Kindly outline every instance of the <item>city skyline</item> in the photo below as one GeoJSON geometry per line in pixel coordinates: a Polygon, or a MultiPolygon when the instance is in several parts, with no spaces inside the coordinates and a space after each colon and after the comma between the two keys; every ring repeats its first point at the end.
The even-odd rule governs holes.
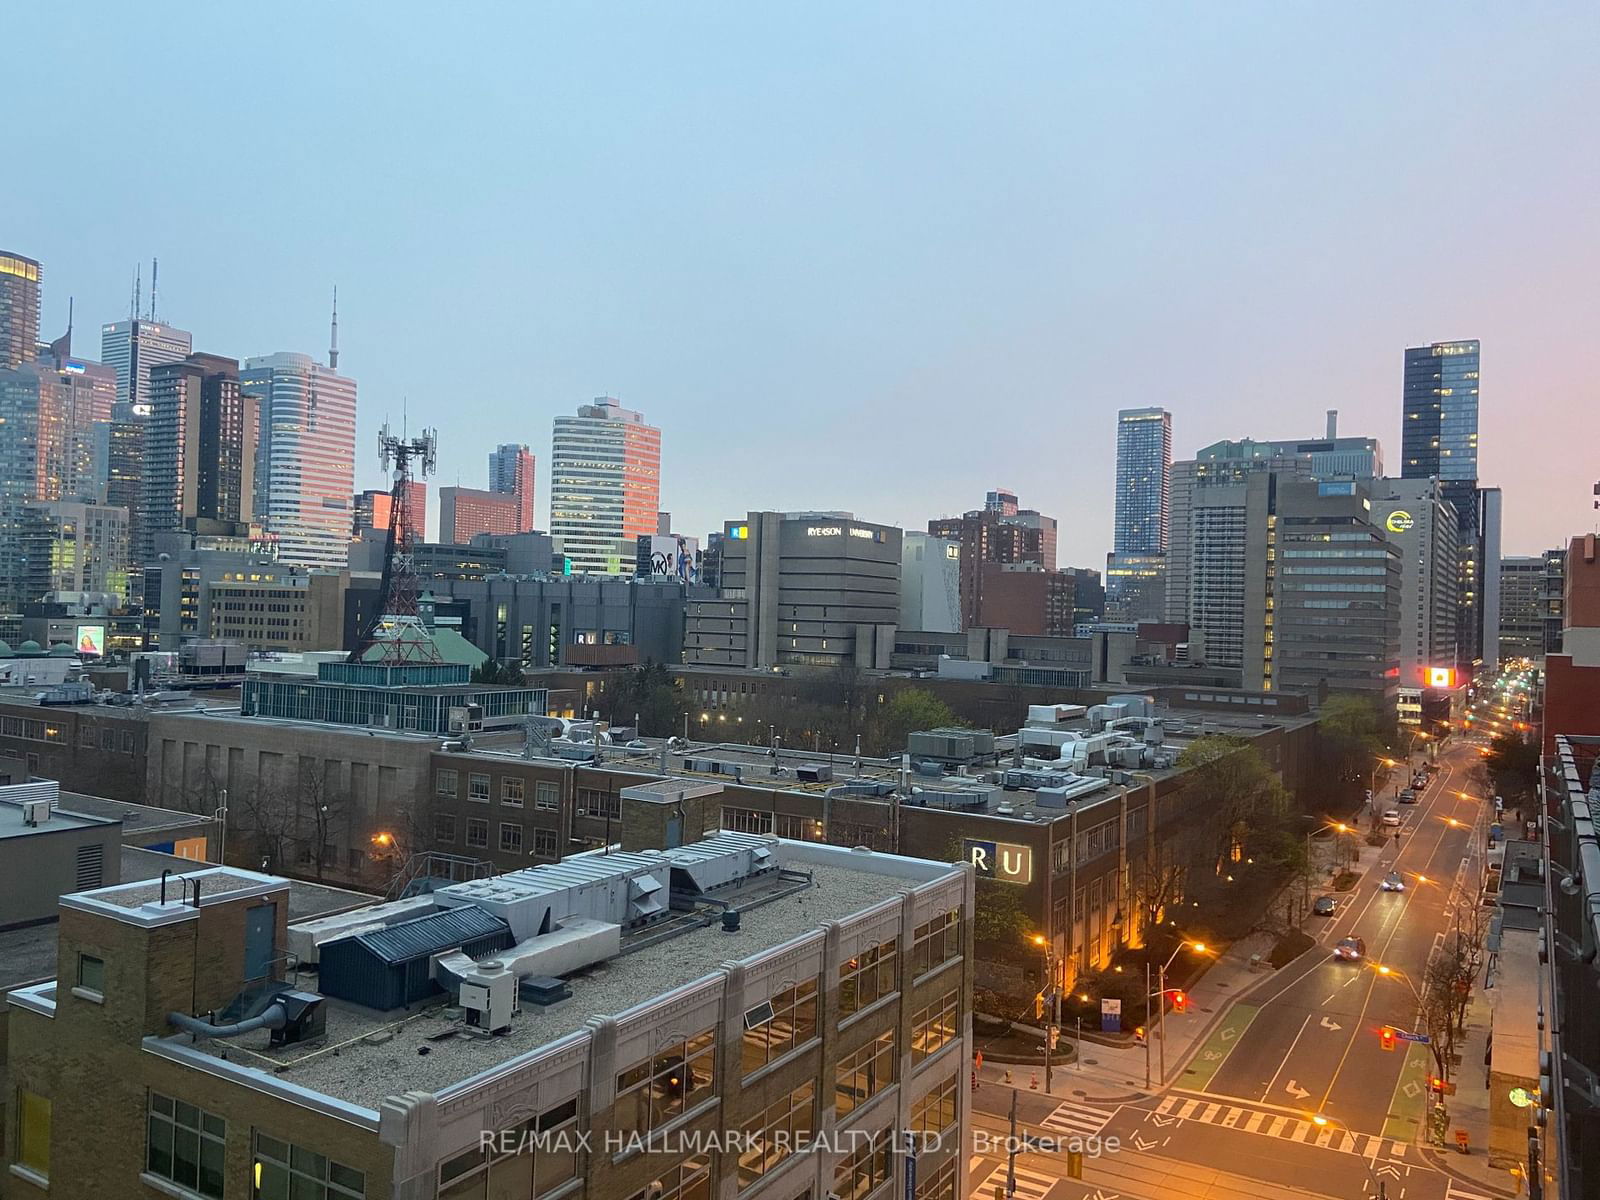
{"type": "MultiPolygon", "coordinates": [[[[356,488],[378,485],[374,435],[385,418],[442,425],[439,481],[478,485],[486,452],[507,439],[544,447],[551,417],[605,392],[676,432],[664,462],[662,503],[688,531],[715,531],[728,512],[828,506],[916,529],[1001,482],[1062,518],[1061,562],[1094,565],[1107,551],[1116,408],[1158,404],[1173,411],[1175,457],[1222,438],[1307,436],[1337,407],[1345,430],[1401,449],[1396,377],[1405,347],[1451,338],[1478,338],[1485,348],[1481,478],[1506,488],[1506,552],[1537,553],[1591,522],[1591,468],[1575,439],[1550,439],[1530,412],[1560,420],[1596,403],[1593,381],[1549,350],[1595,326],[1600,217],[1589,206],[1600,168],[1551,116],[1600,104],[1593,25],[1559,8],[1454,21],[1448,8],[1417,5],[1397,14],[1352,14],[1308,43],[1292,18],[1265,8],[1191,15],[1076,17],[1034,11],[1000,27],[972,18],[930,23],[903,54],[900,23],[863,11],[818,21],[780,14],[646,16],[622,43],[599,14],[509,15],[490,55],[432,54],[441,104],[411,95],[404,66],[447,17],[404,5],[378,34],[353,14],[327,13],[323,38],[307,47],[287,16],[251,33],[265,53],[282,44],[285,104],[262,109],[242,95],[195,104],[192,79],[142,69],[199,36],[243,34],[242,17],[210,12],[199,29],[161,28],[127,15],[16,13],[18,38],[72,38],[76,60],[98,85],[53,99],[43,60],[17,64],[19,155],[50,152],[52,128],[93,125],[100,96],[135,90],[154,111],[193,111],[194,137],[264,143],[318,170],[272,174],[228,202],[135,185],[112,211],[101,196],[17,192],[2,241],[44,264],[43,337],[60,332],[73,295],[80,330],[126,317],[134,264],[161,257],[161,316],[239,359],[287,347],[316,354],[326,342],[329,288],[340,285],[342,365],[362,381],[356,488]],[[448,355],[414,350],[469,345],[519,361],[515,389],[460,390],[448,355]],[[1084,461],[1068,474],[1044,452],[1018,452],[1022,427],[1074,443],[1084,461]],[[882,444],[912,462],[946,460],[940,475],[865,470],[882,444]],[[1004,394],[1009,418],[972,427],[972,402],[1004,394]],[[528,43],[541,47],[528,70],[502,70],[498,57],[528,43]],[[1440,189],[1464,155],[1474,163],[1474,187],[1440,189]],[[1404,49],[1425,31],[1436,52],[1419,64],[1404,49]],[[757,396],[760,409],[808,419],[754,421],[742,415],[757,396]],[[769,469],[790,454],[816,465],[804,475],[769,469]],[[629,83],[595,92],[593,64],[629,83]],[[487,107],[505,114],[487,130],[463,116],[487,107]],[[1186,393],[1171,397],[1170,364],[1182,360],[1186,393]],[[461,194],[490,161],[495,186],[461,194]],[[1470,61],[1474,88],[1443,86],[1470,61]],[[959,426],[963,453],[949,458],[947,429],[959,426]],[[363,81],[356,104],[334,79],[363,81]]],[[[156,172],[138,139],[106,146],[106,171],[139,183],[156,172]]],[[[547,472],[534,511],[548,512],[547,472]]]]}

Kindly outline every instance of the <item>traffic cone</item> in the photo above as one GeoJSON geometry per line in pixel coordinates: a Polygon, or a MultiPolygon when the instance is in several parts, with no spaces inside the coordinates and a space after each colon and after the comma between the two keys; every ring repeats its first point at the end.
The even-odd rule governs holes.
{"type": "Polygon", "coordinates": [[[1030,1088],[1033,1090],[1038,1090],[1039,1086],[1038,1071],[1031,1072],[1030,1088]]]}

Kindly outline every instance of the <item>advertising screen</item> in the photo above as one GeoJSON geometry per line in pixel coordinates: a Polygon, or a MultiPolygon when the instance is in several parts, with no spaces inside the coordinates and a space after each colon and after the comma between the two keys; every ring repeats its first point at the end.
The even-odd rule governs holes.
{"type": "Polygon", "coordinates": [[[79,625],[77,629],[76,642],[75,646],[77,653],[97,657],[103,656],[104,652],[106,630],[104,625],[79,625]]]}

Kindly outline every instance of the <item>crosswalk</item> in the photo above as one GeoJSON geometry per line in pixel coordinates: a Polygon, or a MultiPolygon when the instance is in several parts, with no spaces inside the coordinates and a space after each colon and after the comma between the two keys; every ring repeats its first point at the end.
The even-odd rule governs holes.
{"type": "Polygon", "coordinates": [[[1114,1112],[1100,1109],[1089,1105],[1068,1102],[1059,1106],[1039,1123],[1043,1128],[1059,1133],[1085,1138],[1096,1136],[1113,1117],[1114,1112]]]}
{"type": "MultiPolygon", "coordinates": [[[[1019,1163],[1015,1167],[1015,1179],[1016,1189],[1013,1195],[1021,1200],[1044,1200],[1053,1187],[1061,1181],[1060,1177],[1025,1167],[1019,1163]]],[[[994,1200],[997,1194],[1002,1196],[1006,1195],[1007,1175],[1007,1165],[1002,1161],[972,1193],[973,1200],[994,1200]]]]}
{"type": "Polygon", "coordinates": [[[1294,1141],[1373,1159],[1382,1156],[1389,1159],[1404,1159],[1408,1148],[1405,1143],[1370,1134],[1345,1131],[1332,1124],[1318,1125],[1310,1120],[1254,1108],[1171,1094],[1154,1109],[1152,1121],[1158,1126],[1169,1120],[1196,1121],[1256,1135],[1294,1141]]]}
{"type": "Polygon", "coordinates": [[[1473,1191],[1463,1187],[1451,1180],[1447,1189],[1445,1200],[1493,1200],[1490,1196],[1483,1193],[1473,1191]]]}

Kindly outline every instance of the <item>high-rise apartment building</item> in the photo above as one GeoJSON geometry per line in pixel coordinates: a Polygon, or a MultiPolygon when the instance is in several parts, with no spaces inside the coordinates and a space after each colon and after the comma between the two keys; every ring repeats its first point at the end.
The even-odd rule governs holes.
{"type": "Polygon", "coordinates": [[[193,354],[181,361],[153,367],[150,377],[150,412],[145,433],[143,473],[142,560],[153,558],[156,534],[166,530],[185,529],[207,534],[242,535],[254,519],[255,483],[259,421],[256,397],[241,391],[237,360],[206,354],[193,354]]]}
{"type": "MultiPolygon", "coordinates": [[[[1028,565],[1037,570],[1055,572],[1057,521],[1032,509],[1020,509],[1015,493],[1003,489],[988,492],[984,508],[967,511],[959,517],[936,518],[928,522],[928,536],[958,543],[959,583],[962,628],[1001,626],[1001,616],[987,611],[987,589],[992,585],[1008,592],[1007,611],[1014,612],[1015,595],[990,567],[1028,565]]],[[[1036,621],[1027,622],[1032,626],[1044,620],[1042,609],[1036,621]]],[[[1054,594],[1059,596],[1062,585],[1058,584],[1054,594]]]]}
{"type": "Polygon", "coordinates": [[[21,524],[24,571],[23,594],[28,602],[39,600],[50,594],[77,593],[112,596],[119,605],[127,590],[128,542],[127,512],[123,508],[65,500],[32,502],[24,507],[21,524]]]}
{"type": "Polygon", "coordinates": [[[638,535],[655,533],[660,506],[660,430],[645,423],[642,413],[622,408],[616,398],[600,397],[592,404],[581,406],[575,416],[557,416],[554,426],[551,478],[551,532],[575,572],[621,574],[632,570],[638,535]]]}
{"type": "Polygon", "coordinates": [[[1401,557],[1401,586],[1399,603],[1400,687],[1414,693],[1430,687],[1430,669],[1452,667],[1458,660],[1459,620],[1459,522],[1453,506],[1444,497],[1442,483],[1433,479],[1382,479],[1373,485],[1371,520],[1398,549],[1401,557]]]}
{"type": "Polygon", "coordinates": [[[515,497],[517,528],[506,532],[526,532],[534,530],[535,459],[529,448],[521,444],[502,444],[489,454],[489,490],[495,493],[515,497]]]}
{"type": "Polygon", "coordinates": [[[31,360],[12,368],[0,367],[0,604],[15,612],[32,597],[25,594],[25,552],[21,535],[25,505],[31,501],[59,499],[60,490],[59,459],[61,424],[56,374],[31,360]]]}
{"type": "Polygon", "coordinates": [[[444,544],[465,545],[477,534],[513,534],[527,531],[522,528],[522,504],[516,495],[454,486],[447,486],[439,488],[440,506],[440,539],[444,544]]]}
{"type": "Polygon", "coordinates": [[[1118,415],[1115,511],[1113,550],[1108,556],[1105,580],[1108,618],[1125,620],[1158,620],[1165,614],[1165,559],[1170,543],[1172,478],[1172,434],[1170,413],[1158,407],[1121,410],[1118,415]]]}
{"type": "Polygon", "coordinates": [[[1544,633],[1542,654],[1547,655],[1561,652],[1563,645],[1565,574],[1567,548],[1562,547],[1546,551],[1544,555],[1545,569],[1544,582],[1541,594],[1541,608],[1544,633]]]}
{"type": "Polygon", "coordinates": [[[351,527],[357,400],[357,383],[304,354],[280,353],[246,359],[239,373],[239,388],[256,399],[259,421],[255,516],[278,541],[281,562],[287,565],[339,569],[345,566],[351,527]]]}
{"type": "Polygon", "coordinates": [[[1478,424],[1480,400],[1480,343],[1476,340],[1459,340],[1408,348],[1404,351],[1402,445],[1402,478],[1439,478],[1445,498],[1454,506],[1458,517],[1461,566],[1460,667],[1469,668],[1477,661],[1492,670],[1497,661],[1494,647],[1498,633],[1498,566],[1499,498],[1487,496],[1480,487],[1478,453],[1478,424]]]}
{"type": "Polygon", "coordinates": [[[1544,608],[1546,556],[1510,557],[1500,559],[1499,634],[1499,653],[1502,660],[1526,659],[1541,663],[1545,652],[1544,608]]]}
{"type": "Polygon", "coordinates": [[[187,331],[149,320],[132,318],[102,325],[101,361],[115,371],[117,384],[116,400],[125,408],[119,409],[119,417],[148,415],[150,408],[150,375],[153,368],[162,364],[181,361],[192,353],[192,335],[187,331]]]}
{"type": "Polygon", "coordinates": [[[12,368],[33,361],[38,341],[40,322],[40,291],[41,269],[38,261],[9,251],[0,250],[0,368],[12,368]]]}

